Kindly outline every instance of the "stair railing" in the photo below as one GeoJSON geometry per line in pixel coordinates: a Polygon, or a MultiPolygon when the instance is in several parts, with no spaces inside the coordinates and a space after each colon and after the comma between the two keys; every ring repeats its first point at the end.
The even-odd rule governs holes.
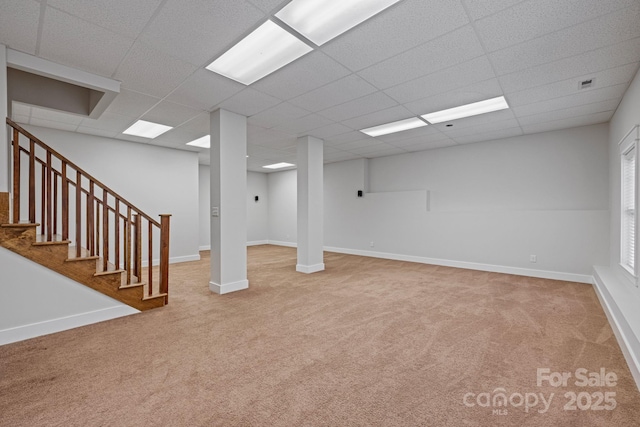
{"type": "Polygon", "coordinates": [[[12,135],[12,209],[11,222],[15,224],[25,221],[34,225],[40,220],[36,231],[41,242],[69,241],[75,248],[75,258],[92,257],[101,258],[102,271],[126,270],[126,286],[142,282],[145,272],[148,285],[148,296],[166,294],[164,303],[168,302],[168,284],[170,214],[160,214],[160,222],[155,220],[121,196],[14,122],[7,117],[6,121],[12,135]],[[158,280],[154,281],[154,266],[158,266],[158,280]],[[22,218],[23,211],[28,214],[28,218],[22,218]],[[26,191],[27,199],[21,198],[26,191]],[[154,258],[154,254],[158,254],[159,258],[154,258]]]}

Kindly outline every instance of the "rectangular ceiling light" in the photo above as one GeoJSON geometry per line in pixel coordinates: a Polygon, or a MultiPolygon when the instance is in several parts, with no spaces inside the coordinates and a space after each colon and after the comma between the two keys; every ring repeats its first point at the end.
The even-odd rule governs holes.
{"type": "Polygon", "coordinates": [[[147,121],[139,120],[131,126],[122,133],[125,134],[147,138],[154,138],[174,128],[173,127],[147,121]]]}
{"type": "Polygon", "coordinates": [[[461,118],[473,116],[509,108],[504,96],[498,97],[478,102],[423,115],[421,117],[433,124],[449,121],[461,118]]]}
{"type": "Polygon", "coordinates": [[[282,163],[278,163],[269,165],[263,166],[263,168],[272,169],[279,169],[294,166],[296,165],[292,164],[283,162],[282,163]]]}
{"type": "Polygon", "coordinates": [[[357,1],[349,0],[293,0],[276,14],[275,16],[319,46],[354,27],[394,4],[400,0],[361,0],[357,1]]]}
{"type": "Polygon", "coordinates": [[[302,41],[273,22],[269,20],[255,30],[206,67],[209,70],[222,75],[246,85],[250,84],[266,76],[304,55],[313,49],[302,41]]]}
{"type": "Polygon", "coordinates": [[[186,145],[187,145],[204,148],[210,148],[210,135],[206,135],[202,137],[187,143],[186,145]]]}
{"type": "Polygon", "coordinates": [[[428,124],[418,118],[412,118],[398,121],[369,128],[360,130],[362,132],[370,136],[374,137],[421,127],[423,126],[427,126],[428,124]]]}

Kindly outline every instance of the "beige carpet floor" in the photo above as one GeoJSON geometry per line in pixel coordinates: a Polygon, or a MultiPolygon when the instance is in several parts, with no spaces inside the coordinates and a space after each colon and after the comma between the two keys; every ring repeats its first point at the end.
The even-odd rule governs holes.
{"type": "Polygon", "coordinates": [[[249,290],[221,296],[209,292],[209,259],[171,266],[171,303],[164,308],[0,347],[0,426],[549,426],[640,426],[640,395],[592,287],[588,285],[329,253],[325,253],[325,271],[310,275],[295,273],[295,249],[270,246],[249,247],[249,290]],[[537,369],[546,369],[551,373],[571,373],[566,385],[537,384],[537,369]],[[585,386],[575,371],[582,368],[594,377],[603,367],[610,383],[585,386]],[[500,392],[508,398],[503,407],[500,392]]]}

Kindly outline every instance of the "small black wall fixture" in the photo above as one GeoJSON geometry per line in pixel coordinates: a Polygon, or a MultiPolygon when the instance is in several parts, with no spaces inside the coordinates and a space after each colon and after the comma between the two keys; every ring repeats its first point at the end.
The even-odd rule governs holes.
{"type": "Polygon", "coordinates": [[[255,202],[258,202],[259,200],[259,196],[255,196],[254,198],[255,202]]]}
{"type": "Polygon", "coordinates": [[[359,197],[363,197],[363,192],[362,190],[358,190],[357,192],[357,196],[359,197]]]}

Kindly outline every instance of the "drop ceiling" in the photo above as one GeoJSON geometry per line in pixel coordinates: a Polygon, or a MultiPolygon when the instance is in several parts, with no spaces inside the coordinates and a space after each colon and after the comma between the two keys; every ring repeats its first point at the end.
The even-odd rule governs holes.
{"type": "Polygon", "coordinates": [[[296,163],[296,138],[307,134],[325,140],[325,162],[378,157],[484,141],[609,121],[640,64],[640,0],[404,0],[265,78],[246,86],[203,68],[289,3],[276,0],[111,0],[107,3],[78,0],[10,0],[0,3],[0,42],[15,50],[122,82],[120,93],[98,120],[15,103],[11,115],[16,122],[197,152],[201,163],[208,163],[208,150],[185,145],[209,132],[209,112],[220,107],[248,117],[248,170],[266,172],[264,165],[281,162],[296,163]],[[503,95],[511,109],[373,138],[358,130],[503,95]],[[121,134],[138,119],[170,125],[176,128],[153,140],[121,134]],[[592,86],[581,90],[580,81],[592,79],[592,86]]]}

